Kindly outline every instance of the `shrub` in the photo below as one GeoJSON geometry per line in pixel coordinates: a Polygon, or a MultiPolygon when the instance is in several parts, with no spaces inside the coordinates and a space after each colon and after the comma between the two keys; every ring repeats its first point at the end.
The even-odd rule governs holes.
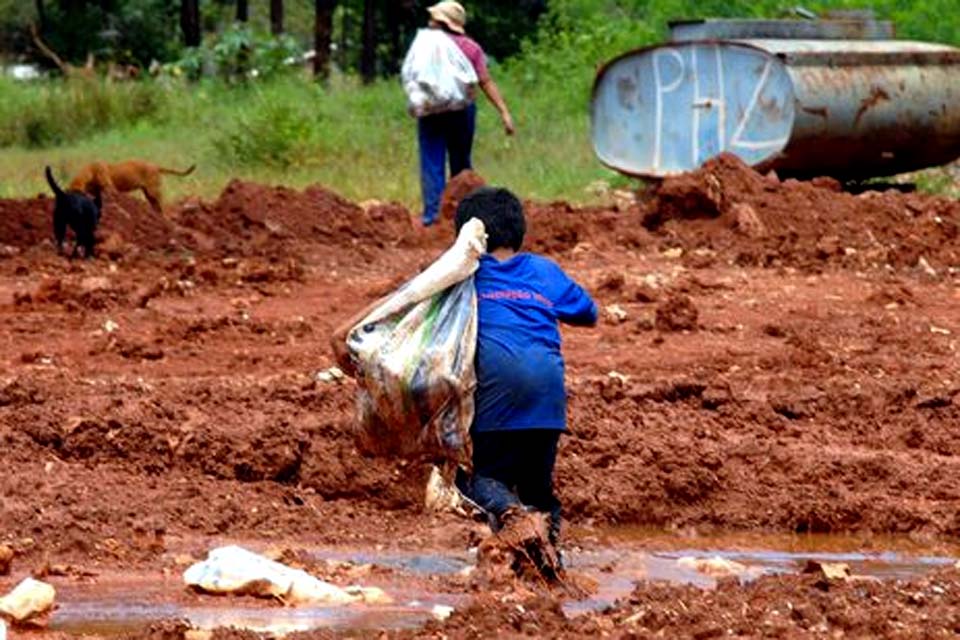
{"type": "Polygon", "coordinates": [[[298,66],[304,52],[294,38],[286,34],[275,36],[258,32],[246,25],[234,23],[231,27],[207,39],[201,47],[186,50],[181,60],[163,68],[174,75],[183,75],[194,80],[198,79],[210,69],[223,79],[233,82],[254,79],[269,79],[298,66]]]}
{"type": "Polygon", "coordinates": [[[282,93],[271,92],[258,97],[258,102],[248,111],[243,112],[212,141],[224,160],[238,164],[250,166],[264,165],[276,168],[288,168],[306,163],[315,144],[317,128],[316,115],[308,111],[300,102],[284,99],[282,93]]]}
{"type": "Polygon", "coordinates": [[[116,83],[105,80],[79,78],[65,81],[44,81],[27,85],[17,84],[11,81],[0,81],[0,92],[7,98],[0,102],[0,146],[21,146],[39,148],[58,145],[117,127],[151,119],[159,120],[164,117],[168,102],[167,92],[160,84],[150,81],[116,83]]]}

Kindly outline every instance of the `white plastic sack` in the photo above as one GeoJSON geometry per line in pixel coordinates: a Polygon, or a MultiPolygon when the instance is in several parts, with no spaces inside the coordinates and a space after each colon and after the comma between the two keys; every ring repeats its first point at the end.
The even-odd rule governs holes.
{"type": "Polygon", "coordinates": [[[471,62],[451,38],[441,30],[427,28],[419,30],[405,57],[401,71],[401,80],[408,99],[408,109],[414,117],[466,108],[472,100],[473,86],[479,81],[471,62]]]}
{"type": "Polygon", "coordinates": [[[53,608],[56,592],[53,586],[47,583],[30,578],[22,580],[10,593],[0,598],[0,614],[15,622],[24,622],[36,617],[41,616],[53,608]]]}
{"type": "Polygon", "coordinates": [[[301,570],[294,569],[238,546],[227,546],[211,550],[206,560],[190,566],[182,575],[187,585],[208,593],[226,593],[278,598],[289,604],[308,603],[345,604],[360,602],[387,603],[391,599],[379,588],[365,588],[353,586],[344,588],[325,582],[301,570]]]}
{"type": "Polygon", "coordinates": [[[485,250],[486,236],[482,222],[473,218],[463,226],[454,245],[429,267],[384,300],[347,334],[347,346],[358,372],[361,444],[367,451],[392,455],[433,454],[466,464],[470,461],[469,430],[473,417],[473,393],[476,383],[474,368],[477,328],[476,295],[472,277],[485,250]]]}

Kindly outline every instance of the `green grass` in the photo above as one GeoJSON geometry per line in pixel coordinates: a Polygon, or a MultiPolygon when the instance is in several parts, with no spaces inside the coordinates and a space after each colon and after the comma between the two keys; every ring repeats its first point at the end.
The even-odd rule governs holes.
{"type": "MultiPolygon", "coordinates": [[[[325,88],[304,74],[239,87],[212,80],[193,84],[172,79],[125,84],[44,82],[26,85],[0,80],[0,197],[25,197],[48,191],[42,171],[49,163],[64,182],[87,161],[141,158],[175,168],[197,163],[198,171],[186,178],[168,178],[165,189],[168,202],[189,194],[213,199],[232,177],[298,187],[319,183],[354,200],[375,199],[399,201],[416,210],[420,202],[415,120],[406,114],[404,93],[393,78],[363,87],[351,76],[337,76],[325,88]]],[[[475,168],[492,183],[507,186],[525,198],[589,203],[594,197],[589,186],[602,179],[617,187],[628,187],[634,182],[602,167],[591,150],[587,107],[595,65],[616,53],[659,37],[647,25],[630,23],[630,28],[609,30],[609,23],[600,22],[594,31],[562,32],[525,51],[522,57],[493,70],[514,115],[518,134],[510,139],[503,134],[497,114],[481,96],[473,160],[475,168]]],[[[921,190],[956,196],[958,182],[955,168],[929,170],[911,175],[921,190]]]]}
{"type": "MultiPolygon", "coordinates": [[[[49,163],[65,181],[83,164],[95,159],[112,160],[139,158],[180,168],[196,162],[198,170],[187,178],[169,178],[165,185],[168,200],[189,194],[214,197],[232,177],[299,187],[318,182],[356,200],[371,198],[400,201],[411,207],[420,206],[415,120],[406,114],[404,95],[397,81],[383,81],[364,88],[348,77],[336,77],[326,89],[304,77],[295,77],[247,87],[230,87],[217,82],[152,84],[153,101],[157,106],[139,118],[127,116],[130,106],[121,99],[98,99],[89,110],[99,116],[82,115],[84,100],[76,98],[77,90],[53,81],[39,85],[7,85],[2,88],[19,113],[45,113],[44,125],[55,131],[60,126],[47,120],[63,118],[62,133],[55,132],[39,146],[20,143],[0,149],[0,197],[30,196],[47,190],[41,171],[49,163]],[[67,102],[48,113],[58,96],[67,102]],[[55,146],[42,146],[60,138],[66,141],[55,146]]],[[[475,168],[491,182],[508,186],[527,198],[589,201],[588,185],[599,178],[614,179],[616,175],[600,166],[590,148],[586,105],[573,98],[559,100],[538,90],[536,82],[512,80],[509,74],[501,73],[501,86],[517,121],[518,135],[509,139],[503,132],[495,110],[481,97],[474,155],[475,168]]],[[[116,92],[128,92],[124,85],[113,85],[116,92]]],[[[17,126],[7,118],[7,128],[17,126]]]]}

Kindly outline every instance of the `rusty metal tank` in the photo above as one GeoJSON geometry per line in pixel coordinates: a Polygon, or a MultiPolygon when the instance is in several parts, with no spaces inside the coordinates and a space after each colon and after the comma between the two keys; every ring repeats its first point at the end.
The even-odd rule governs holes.
{"type": "Polygon", "coordinates": [[[625,174],[656,178],[690,170],[723,151],[733,152],[758,169],[798,176],[831,175],[845,180],[884,176],[950,162],[960,156],[960,49],[944,45],[891,39],[891,24],[871,21],[722,21],[674,22],[674,41],[626,53],[605,65],[596,76],[591,106],[593,146],[601,162],[625,174]]]}

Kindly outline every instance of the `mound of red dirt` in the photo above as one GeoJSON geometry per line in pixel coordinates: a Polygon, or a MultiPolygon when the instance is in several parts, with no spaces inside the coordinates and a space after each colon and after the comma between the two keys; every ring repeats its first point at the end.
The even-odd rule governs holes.
{"type": "Polygon", "coordinates": [[[29,247],[39,243],[52,240],[52,216],[53,200],[42,196],[37,198],[27,199],[0,199],[0,245],[6,245],[21,248],[29,247]]]}
{"type": "Polygon", "coordinates": [[[629,249],[639,249],[654,244],[654,236],[640,225],[636,212],[619,212],[601,208],[575,207],[565,202],[542,203],[526,202],[527,234],[524,244],[525,250],[551,255],[563,254],[576,249],[622,247],[629,249]]]}
{"type": "MultiPolygon", "coordinates": [[[[100,250],[112,258],[131,255],[139,250],[187,249],[199,253],[254,255],[288,255],[292,246],[304,243],[331,244],[348,247],[359,243],[376,248],[419,242],[412,234],[413,227],[409,212],[400,204],[371,201],[361,206],[348,201],[335,193],[316,185],[300,191],[284,187],[273,187],[235,180],[228,184],[216,201],[208,202],[190,199],[168,209],[167,217],[158,215],[139,197],[122,194],[106,198],[98,234],[100,250]]],[[[50,240],[53,199],[43,196],[31,199],[0,200],[0,244],[25,249],[50,240]]]]}
{"type": "Polygon", "coordinates": [[[960,203],[949,199],[896,191],[868,192],[857,195],[841,192],[839,183],[826,177],[807,182],[779,181],[775,175],[762,176],[729,153],[708,161],[700,170],[664,180],[644,214],[643,225],[682,249],[699,249],[701,256],[710,251],[719,258],[746,265],[814,268],[829,262],[857,268],[918,267],[939,272],[960,262],[960,253],[956,241],[960,224],[960,203]]]}
{"type": "MultiPolygon", "coordinates": [[[[135,247],[152,250],[169,248],[188,241],[171,221],[154,213],[145,201],[128,195],[120,194],[105,199],[98,234],[101,246],[104,242],[109,253],[125,254],[135,247]]],[[[10,200],[0,200],[0,244],[24,249],[52,241],[52,218],[54,199],[41,195],[35,198],[10,200]]]]}
{"type": "Polygon", "coordinates": [[[281,186],[272,187],[235,180],[229,183],[217,200],[211,203],[185,203],[179,213],[180,225],[204,233],[215,245],[240,249],[244,244],[261,242],[265,236],[272,241],[283,240],[309,241],[323,244],[350,245],[360,241],[379,247],[398,244],[412,231],[412,223],[406,208],[388,203],[371,203],[365,208],[351,202],[331,191],[315,185],[301,191],[281,186]]]}
{"type": "Polygon", "coordinates": [[[467,169],[454,176],[447,184],[441,196],[440,209],[440,219],[444,221],[453,220],[460,201],[474,190],[486,184],[485,180],[473,170],[467,169]]]}

